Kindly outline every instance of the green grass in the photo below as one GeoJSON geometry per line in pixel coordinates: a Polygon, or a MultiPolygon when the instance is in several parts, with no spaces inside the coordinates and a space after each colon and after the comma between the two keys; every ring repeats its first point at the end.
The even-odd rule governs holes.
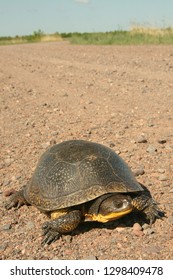
{"type": "Polygon", "coordinates": [[[62,37],[67,39],[73,44],[84,44],[105,45],[131,45],[152,44],[173,44],[173,28],[159,29],[136,28],[134,28],[130,31],[117,31],[109,32],[101,33],[103,32],[91,33],[71,33],[61,34],[62,37]]]}
{"type": "Polygon", "coordinates": [[[62,40],[62,37],[57,33],[48,35],[43,32],[40,30],[36,31],[34,31],[33,34],[29,35],[22,36],[8,37],[0,37],[0,45],[18,44],[32,43],[39,42],[47,42],[58,41],[62,40]]]}
{"type": "Polygon", "coordinates": [[[173,28],[171,27],[161,29],[153,28],[139,27],[135,27],[128,31],[123,31],[121,30],[109,32],[80,33],[75,32],[73,33],[56,33],[48,35],[49,34],[44,34],[42,30],[34,31],[32,35],[21,36],[9,37],[0,37],[0,45],[11,44],[29,43],[40,42],[48,42],[64,40],[68,40],[72,44],[81,44],[104,45],[133,45],[156,44],[154,45],[163,44],[173,44],[173,28]]]}
{"type": "Polygon", "coordinates": [[[116,31],[108,32],[102,33],[104,32],[84,33],[65,33],[61,34],[62,37],[69,40],[72,44],[80,44],[103,45],[133,45],[156,44],[173,44],[173,28],[158,29],[150,28],[136,27],[129,31],[116,31]]]}

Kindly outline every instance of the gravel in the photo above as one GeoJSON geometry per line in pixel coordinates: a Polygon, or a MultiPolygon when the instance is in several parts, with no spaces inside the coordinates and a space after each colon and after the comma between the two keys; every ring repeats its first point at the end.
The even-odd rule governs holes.
{"type": "Polygon", "coordinates": [[[173,229],[172,225],[173,205],[173,194],[172,190],[173,174],[173,168],[172,155],[173,151],[172,116],[173,101],[172,96],[172,69],[167,67],[167,61],[173,64],[172,46],[76,46],[61,42],[59,43],[30,44],[9,46],[1,46],[0,72],[1,82],[0,88],[1,98],[0,102],[2,121],[0,179],[0,259],[7,259],[108,259],[173,259],[173,229]],[[33,172],[40,156],[51,145],[70,139],[84,139],[101,143],[110,147],[122,157],[136,173],[138,181],[148,188],[155,200],[159,202],[159,206],[165,213],[165,218],[157,220],[152,226],[148,226],[144,216],[137,213],[130,214],[121,219],[108,224],[90,223],[83,223],[71,234],[65,235],[51,245],[42,246],[42,224],[49,218],[32,206],[24,206],[17,210],[13,209],[6,211],[4,207],[4,201],[8,200],[10,195],[27,183],[33,172]]]}
{"type": "Polygon", "coordinates": [[[168,217],[168,223],[172,225],[173,225],[173,215],[172,215],[168,217]]]}

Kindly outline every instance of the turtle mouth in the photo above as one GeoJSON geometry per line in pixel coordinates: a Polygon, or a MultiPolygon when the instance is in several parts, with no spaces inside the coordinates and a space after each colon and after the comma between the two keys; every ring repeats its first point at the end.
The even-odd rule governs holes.
{"type": "Polygon", "coordinates": [[[104,223],[118,219],[130,213],[133,209],[133,207],[126,209],[116,212],[112,212],[105,215],[101,214],[85,214],[85,218],[87,218],[84,220],[92,221],[96,221],[104,223]]]}

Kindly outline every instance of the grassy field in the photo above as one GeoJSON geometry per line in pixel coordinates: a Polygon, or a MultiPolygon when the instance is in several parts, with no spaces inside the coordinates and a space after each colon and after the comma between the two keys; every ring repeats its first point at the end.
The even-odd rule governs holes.
{"type": "Polygon", "coordinates": [[[57,34],[59,33],[51,34],[45,34],[40,30],[36,31],[34,31],[33,34],[24,36],[6,37],[0,37],[0,45],[18,44],[30,43],[43,42],[48,42],[59,41],[63,40],[61,35],[57,34]]]}
{"type": "Polygon", "coordinates": [[[40,42],[50,42],[55,41],[68,40],[72,44],[83,44],[106,45],[131,45],[154,44],[173,44],[173,28],[171,27],[161,29],[153,28],[138,27],[134,27],[129,31],[123,31],[121,30],[109,32],[104,32],[82,33],[65,33],[45,34],[41,30],[35,31],[32,35],[9,37],[0,37],[0,45],[11,44],[27,43],[40,42]]]}
{"type": "Polygon", "coordinates": [[[114,45],[131,45],[152,44],[173,44],[173,28],[159,29],[141,28],[135,27],[137,28],[134,28],[129,31],[117,31],[101,33],[102,32],[96,33],[75,33],[61,34],[62,37],[67,39],[73,44],[81,44],[114,45]]]}

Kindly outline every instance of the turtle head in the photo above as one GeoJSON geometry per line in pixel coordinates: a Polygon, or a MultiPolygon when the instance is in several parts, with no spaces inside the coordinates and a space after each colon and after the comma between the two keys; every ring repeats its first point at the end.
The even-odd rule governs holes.
{"type": "Polygon", "coordinates": [[[91,213],[85,215],[88,219],[89,220],[98,221],[103,223],[121,218],[122,216],[126,215],[132,211],[133,207],[131,203],[131,197],[125,194],[112,194],[107,197],[102,196],[98,199],[99,203],[97,203],[97,199],[95,205],[92,205],[92,211],[88,211],[91,213]]]}

